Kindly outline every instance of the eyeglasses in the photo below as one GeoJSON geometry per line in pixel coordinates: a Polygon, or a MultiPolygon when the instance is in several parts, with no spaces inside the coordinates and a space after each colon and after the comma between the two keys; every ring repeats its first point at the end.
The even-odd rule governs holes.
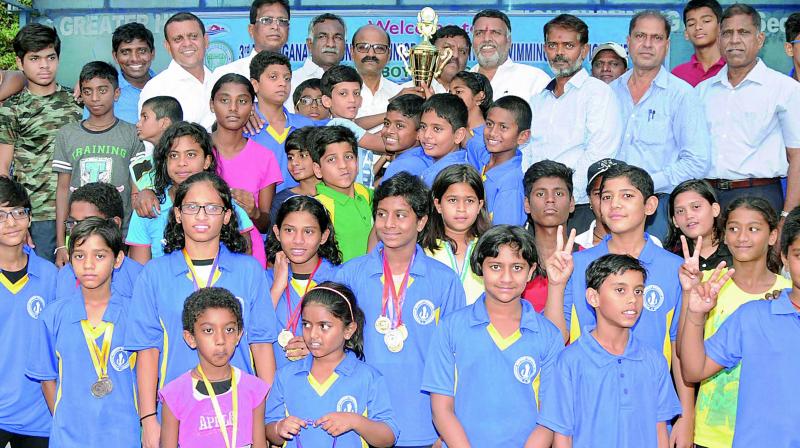
{"type": "Polygon", "coordinates": [[[26,208],[18,208],[7,212],[5,211],[0,211],[0,223],[5,222],[10,215],[15,221],[18,220],[27,219],[30,213],[30,209],[26,208]]]}
{"type": "Polygon", "coordinates": [[[301,104],[305,106],[311,106],[315,104],[320,107],[323,107],[322,98],[323,97],[318,97],[316,98],[307,96],[303,96],[298,100],[297,105],[301,104]]]}
{"type": "Polygon", "coordinates": [[[199,214],[200,210],[204,210],[205,214],[211,216],[221,215],[226,211],[226,207],[222,205],[216,204],[211,204],[201,205],[193,203],[188,203],[186,204],[182,204],[179,208],[182,214],[189,215],[195,215],[199,214]]]}
{"type": "Polygon", "coordinates": [[[290,20],[286,18],[282,17],[278,17],[264,16],[265,17],[260,17],[256,19],[256,23],[268,26],[274,24],[272,23],[277,22],[278,26],[285,28],[289,26],[290,20]]]}
{"type": "Polygon", "coordinates": [[[74,227],[82,222],[81,220],[80,220],[69,219],[64,221],[65,226],[67,233],[71,233],[71,232],[74,227]]]}
{"type": "Polygon", "coordinates": [[[368,53],[372,48],[376,54],[384,54],[388,52],[389,46],[385,44],[373,44],[361,42],[362,43],[356,43],[355,46],[356,51],[360,53],[368,53]]]}

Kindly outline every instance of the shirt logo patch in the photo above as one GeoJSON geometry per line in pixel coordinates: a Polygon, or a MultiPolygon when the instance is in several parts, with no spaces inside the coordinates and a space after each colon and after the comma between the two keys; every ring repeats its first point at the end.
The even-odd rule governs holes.
{"type": "Polygon", "coordinates": [[[124,348],[120,346],[111,351],[110,358],[110,364],[116,371],[121,372],[126,369],[130,368],[129,358],[129,354],[124,348]]]}
{"type": "Polygon", "coordinates": [[[40,296],[36,295],[29,298],[27,305],[27,311],[30,317],[37,319],[40,314],[45,308],[45,303],[44,299],[40,296]]]}
{"type": "Polygon", "coordinates": [[[346,395],[341,397],[337,403],[337,412],[346,412],[357,413],[358,409],[356,398],[350,395],[346,395]]]}
{"type": "Polygon", "coordinates": [[[428,325],[434,321],[434,312],[435,308],[432,302],[426,299],[422,299],[414,305],[412,313],[416,322],[421,325],[428,325]]]}
{"type": "Polygon", "coordinates": [[[518,381],[524,384],[530,384],[537,372],[537,368],[536,361],[530,356],[523,356],[518,358],[514,365],[514,374],[518,381]]]}
{"type": "Polygon", "coordinates": [[[662,305],[664,301],[664,294],[662,290],[659,286],[655,285],[649,285],[645,287],[643,295],[643,307],[649,311],[654,312],[658,310],[662,305]]]}

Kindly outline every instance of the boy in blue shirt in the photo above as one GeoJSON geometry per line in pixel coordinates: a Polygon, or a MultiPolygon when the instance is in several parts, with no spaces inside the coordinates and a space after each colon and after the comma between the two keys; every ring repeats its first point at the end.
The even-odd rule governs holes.
{"type": "Polygon", "coordinates": [[[478,447],[498,446],[509,447],[533,446],[544,447],[549,435],[544,428],[537,429],[537,381],[541,391],[547,390],[552,379],[551,368],[563,345],[558,329],[534,310],[531,304],[520,298],[537,265],[537,255],[532,237],[520,227],[501,225],[492,228],[479,239],[470,261],[473,271],[483,277],[486,293],[472,305],[452,313],[442,320],[429,349],[421,389],[430,393],[434,424],[445,443],[453,447],[471,446],[478,447]]]}
{"type": "MultiPolygon", "coordinates": [[[[569,346],[559,355],[552,372],[551,388],[545,392],[538,424],[555,432],[553,446],[592,447],[666,447],[669,439],[666,423],[681,412],[667,363],[660,351],[647,346],[632,336],[631,330],[641,315],[647,272],[638,260],[628,255],[607,254],[592,262],[586,271],[586,300],[596,313],[596,328],[586,327],[581,337],[569,346]]],[[[564,279],[570,274],[569,270],[560,273],[564,279]]]]}
{"type": "Polygon", "coordinates": [[[426,185],[430,187],[438,174],[445,168],[454,164],[466,163],[466,151],[461,148],[461,144],[467,139],[468,111],[465,104],[458,96],[448,93],[432,95],[422,106],[418,138],[425,154],[433,160],[432,164],[421,172],[420,176],[426,185]]]}
{"type": "Polygon", "coordinates": [[[416,94],[403,94],[391,100],[388,105],[386,115],[380,135],[385,145],[387,153],[394,157],[386,169],[381,181],[385,181],[401,171],[406,171],[416,176],[420,175],[422,171],[433,163],[433,159],[425,154],[417,139],[422,107],[424,100],[416,94]]]}
{"type": "Polygon", "coordinates": [[[774,447],[800,446],[800,434],[797,430],[797,423],[800,419],[800,405],[797,400],[797,374],[800,370],[800,356],[797,351],[800,344],[800,288],[797,283],[800,278],[800,208],[795,208],[785,220],[781,235],[781,256],[793,282],[793,288],[782,290],[776,300],[756,300],[744,304],[726,319],[715,333],[704,342],[705,321],[709,311],[715,307],[719,290],[732,275],[733,269],[729,269],[724,275],[719,274],[721,267],[717,267],[708,280],[683,293],[688,304],[680,338],[680,353],[684,378],[688,381],[699,382],[712,376],[723,369],[730,369],[741,364],[736,421],[733,442],[734,448],[755,446],[774,447]]]}
{"type": "Polygon", "coordinates": [[[402,171],[376,188],[373,208],[376,234],[380,242],[372,251],[343,265],[336,274],[336,281],[348,285],[360,300],[359,304],[365,313],[364,352],[366,362],[379,370],[386,379],[392,404],[400,431],[397,447],[428,446],[436,441],[437,435],[432,423],[430,397],[420,391],[426,355],[439,318],[464,306],[466,302],[465,293],[457,276],[449,267],[429,257],[417,243],[418,235],[427,222],[431,201],[429,193],[419,178],[402,171]]]}
{"type": "Polygon", "coordinates": [[[275,224],[277,215],[281,205],[289,198],[298,195],[316,196],[316,187],[319,182],[314,173],[313,166],[313,160],[307,145],[307,140],[308,136],[315,128],[312,126],[306,126],[301,128],[293,130],[286,139],[284,147],[288,163],[288,170],[291,177],[297,185],[294,187],[284,189],[277,193],[273,199],[270,212],[270,222],[275,224]]]}

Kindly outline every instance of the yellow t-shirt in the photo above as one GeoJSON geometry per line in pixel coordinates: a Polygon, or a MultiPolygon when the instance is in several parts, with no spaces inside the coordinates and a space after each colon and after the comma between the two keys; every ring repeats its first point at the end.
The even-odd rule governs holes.
{"type": "MultiPolygon", "coordinates": [[[[695,431],[694,443],[710,448],[728,448],[732,446],[736,417],[740,370],[741,364],[729,370],[724,369],[701,383],[696,402],[695,431]]],[[[726,319],[743,304],[753,300],[763,299],[766,293],[778,289],[792,288],[791,280],[775,274],[775,282],[769,290],[759,294],[750,294],[743,291],[730,279],[720,290],[716,307],[709,313],[705,326],[705,339],[711,337],[726,319]]],[[[712,271],[704,271],[704,281],[708,279],[712,271]]]]}
{"type": "Polygon", "coordinates": [[[470,241],[470,246],[460,274],[455,258],[446,242],[438,240],[440,249],[434,252],[425,249],[426,254],[450,267],[460,278],[465,292],[467,305],[473,304],[484,292],[483,279],[472,271],[469,261],[469,256],[477,240],[470,241]]]}

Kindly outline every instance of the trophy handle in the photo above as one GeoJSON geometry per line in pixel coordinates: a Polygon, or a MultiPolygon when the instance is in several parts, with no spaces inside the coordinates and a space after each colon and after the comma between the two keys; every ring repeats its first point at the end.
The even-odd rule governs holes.
{"type": "Polygon", "coordinates": [[[404,68],[408,76],[411,76],[413,79],[413,74],[408,64],[408,59],[410,56],[410,48],[411,44],[407,43],[405,44],[398,44],[397,48],[398,52],[398,56],[399,56],[403,63],[404,68]]]}
{"type": "Polygon", "coordinates": [[[437,66],[433,74],[433,78],[438,78],[445,67],[451,59],[453,57],[453,53],[451,48],[445,48],[441,50],[437,63],[437,66]]]}

